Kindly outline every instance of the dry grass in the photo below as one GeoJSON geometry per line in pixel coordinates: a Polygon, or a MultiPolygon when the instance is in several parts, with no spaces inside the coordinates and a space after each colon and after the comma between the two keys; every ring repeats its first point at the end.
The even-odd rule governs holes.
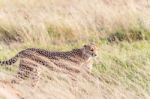
{"type": "Polygon", "coordinates": [[[103,37],[107,37],[110,33],[114,33],[120,31],[126,34],[127,33],[133,32],[137,30],[139,32],[140,29],[145,30],[141,33],[147,36],[149,40],[149,32],[145,34],[145,31],[148,31],[150,27],[149,13],[150,9],[148,4],[146,0],[139,0],[138,2],[133,0],[126,0],[128,1],[118,0],[114,1],[110,0],[91,0],[87,2],[87,0],[64,0],[60,2],[59,0],[41,0],[37,2],[36,0],[30,0],[18,1],[14,0],[9,2],[6,0],[1,0],[1,10],[0,19],[1,23],[0,28],[2,39],[4,36],[6,41],[18,41],[23,42],[30,41],[30,43],[44,44],[50,42],[59,43],[67,41],[75,41],[79,39],[84,40],[94,38],[98,39],[103,37]]]}
{"type": "Polygon", "coordinates": [[[82,44],[90,42],[95,42],[99,48],[98,52],[98,56],[94,61],[94,65],[93,72],[98,78],[93,77],[87,74],[90,78],[88,81],[83,75],[79,75],[77,82],[68,78],[68,74],[64,74],[55,72],[42,67],[43,71],[42,77],[37,87],[33,88],[25,82],[20,85],[13,85],[4,81],[9,81],[15,73],[18,65],[12,68],[12,72],[4,68],[0,68],[1,73],[0,74],[1,79],[0,84],[0,98],[9,99],[12,94],[15,99],[23,97],[27,99],[66,99],[150,99],[150,51],[149,53],[150,47],[150,1],[148,0],[111,0],[60,0],[37,0],[0,0],[0,59],[5,59],[15,55],[19,51],[28,47],[38,47],[53,50],[69,50],[73,48],[80,47],[82,44]],[[114,39],[118,43],[111,43],[114,39]],[[111,42],[108,44],[107,38],[111,42]],[[5,90],[2,94],[1,90],[5,90]]]}
{"type": "MultiPolygon", "coordinates": [[[[123,42],[118,45],[103,45],[99,51],[98,56],[95,60],[94,65],[93,73],[95,74],[95,77],[91,76],[88,74],[77,74],[77,80],[75,81],[71,79],[69,73],[68,74],[60,72],[52,71],[48,69],[41,66],[40,66],[42,71],[41,78],[39,82],[35,88],[31,87],[30,82],[29,80],[21,82],[21,84],[20,85],[16,84],[13,85],[8,82],[7,87],[4,83],[3,88],[9,92],[14,94],[14,96],[17,95],[22,96],[20,97],[35,99],[40,99],[44,97],[46,99],[50,98],[55,99],[110,99],[128,99],[126,98],[133,99],[149,99],[150,95],[150,77],[149,71],[150,71],[149,67],[150,63],[150,53],[148,49],[150,48],[149,42],[145,41],[141,42],[137,42],[133,43],[132,44],[123,42]],[[14,90],[12,90],[12,85],[14,90]]],[[[1,82],[3,84],[3,80],[5,80],[9,81],[15,73],[15,72],[10,71],[6,70],[5,74],[4,71],[6,69],[1,69],[2,72],[1,79],[3,79],[1,82]]],[[[10,67],[13,68],[15,67],[10,67]]]]}

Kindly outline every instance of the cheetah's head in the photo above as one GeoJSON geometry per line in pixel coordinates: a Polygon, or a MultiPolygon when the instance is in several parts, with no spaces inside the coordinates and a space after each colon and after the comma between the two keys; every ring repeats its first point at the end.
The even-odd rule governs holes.
{"type": "Polygon", "coordinates": [[[87,44],[89,45],[84,45],[83,48],[83,54],[87,56],[85,57],[89,57],[87,58],[92,57],[93,57],[97,56],[96,49],[96,45],[92,44],[87,44]]]}

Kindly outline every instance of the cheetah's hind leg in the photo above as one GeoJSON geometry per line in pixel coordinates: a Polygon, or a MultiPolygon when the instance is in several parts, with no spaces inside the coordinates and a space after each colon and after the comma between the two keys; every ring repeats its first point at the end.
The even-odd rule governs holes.
{"type": "Polygon", "coordinates": [[[37,85],[39,81],[39,71],[36,69],[34,69],[30,74],[29,79],[30,77],[31,83],[32,88],[33,87],[37,86],[37,85]]]}
{"type": "Polygon", "coordinates": [[[29,78],[29,81],[32,81],[31,85],[34,86],[35,86],[38,81],[39,75],[37,69],[38,68],[36,63],[35,65],[32,61],[23,59],[20,61],[19,69],[18,72],[16,76],[16,79],[11,82],[17,83],[21,83],[19,82],[26,80],[27,82],[29,78]]]}
{"type": "Polygon", "coordinates": [[[20,61],[19,68],[17,74],[15,75],[15,79],[12,80],[12,83],[17,83],[18,84],[22,81],[27,79],[28,77],[29,79],[29,72],[30,72],[27,67],[29,67],[27,65],[22,62],[24,61],[20,61]]]}

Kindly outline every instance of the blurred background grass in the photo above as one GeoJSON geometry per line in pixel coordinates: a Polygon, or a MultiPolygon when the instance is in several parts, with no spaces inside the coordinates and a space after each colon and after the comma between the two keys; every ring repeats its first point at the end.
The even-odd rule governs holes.
{"type": "MultiPolygon", "coordinates": [[[[0,59],[2,60],[7,59],[15,55],[19,51],[26,48],[30,47],[34,47],[47,49],[52,50],[64,51],[79,47],[90,42],[94,42],[99,47],[98,52],[98,57],[94,61],[94,67],[93,72],[100,77],[104,88],[98,88],[94,90],[106,90],[100,98],[117,99],[125,98],[134,99],[149,99],[150,97],[150,33],[150,1],[148,0],[93,0],[37,0],[0,0],[0,59]]],[[[96,94],[94,99],[100,99],[96,94]]]]}

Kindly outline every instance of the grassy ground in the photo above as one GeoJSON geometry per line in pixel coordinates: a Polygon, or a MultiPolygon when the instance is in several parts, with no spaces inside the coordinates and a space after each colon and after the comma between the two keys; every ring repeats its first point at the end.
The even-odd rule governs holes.
{"type": "MultiPolygon", "coordinates": [[[[94,60],[94,67],[92,72],[99,77],[99,80],[95,79],[91,77],[91,80],[95,82],[92,83],[82,77],[75,83],[66,78],[66,74],[61,76],[48,70],[44,69],[45,71],[39,84],[38,87],[33,89],[25,84],[21,85],[13,85],[0,81],[1,86],[0,91],[4,89],[6,93],[1,93],[0,97],[8,99],[11,94],[13,94],[15,99],[23,97],[33,99],[47,98],[54,99],[123,99],[150,99],[150,68],[149,70],[150,63],[150,17],[149,13],[150,9],[150,4],[149,0],[141,0],[137,1],[133,0],[114,0],[116,1],[108,0],[62,0],[61,2],[58,0],[38,0],[38,2],[35,0],[14,0],[10,1],[6,0],[0,0],[0,59],[2,60],[7,59],[15,55],[19,51],[26,48],[30,47],[34,47],[52,50],[64,51],[65,50],[70,50],[74,48],[80,47],[84,44],[91,42],[95,42],[98,47],[98,56],[94,60]],[[50,78],[49,75],[54,75],[50,78]],[[7,91],[10,94],[6,95],[7,91]],[[52,78],[53,80],[49,79],[52,78]]],[[[1,80],[9,80],[15,73],[17,69],[18,64],[17,64],[10,68],[13,70],[9,71],[2,67],[0,69],[1,73],[0,74],[1,80]]]]}

